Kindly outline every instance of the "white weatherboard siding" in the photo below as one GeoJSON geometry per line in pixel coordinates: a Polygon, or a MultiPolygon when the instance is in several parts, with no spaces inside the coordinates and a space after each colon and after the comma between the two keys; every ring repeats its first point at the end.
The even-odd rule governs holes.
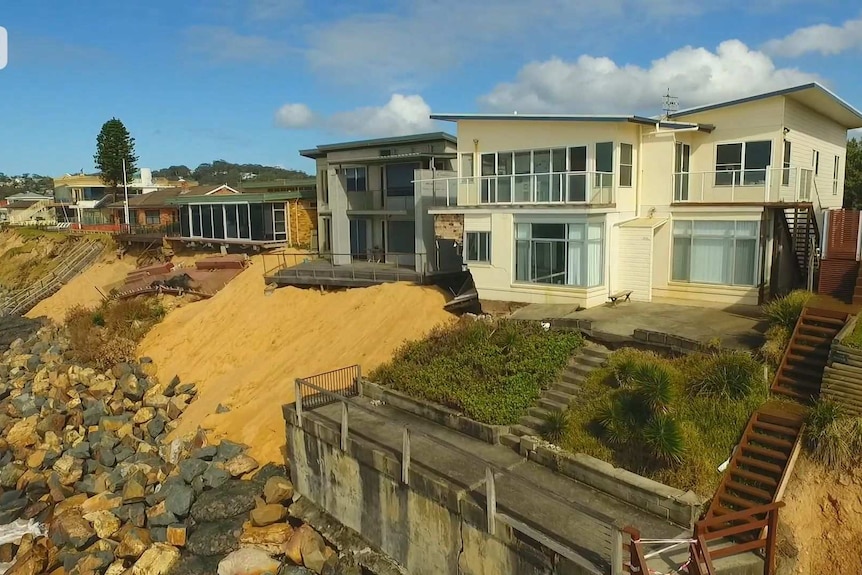
{"type": "Polygon", "coordinates": [[[616,263],[617,272],[616,291],[632,290],[631,299],[637,301],[651,301],[652,278],[653,232],[652,227],[630,227],[620,226],[619,233],[618,259],[616,263]]]}

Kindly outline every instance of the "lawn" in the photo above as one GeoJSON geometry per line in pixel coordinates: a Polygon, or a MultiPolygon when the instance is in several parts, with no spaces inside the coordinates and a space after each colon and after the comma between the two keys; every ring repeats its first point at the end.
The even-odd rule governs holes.
{"type": "Polygon", "coordinates": [[[853,331],[841,341],[841,344],[845,345],[845,346],[857,349],[862,349],[862,322],[857,320],[856,324],[853,331]]]}
{"type": "Polygon", "coordinates": [[[541,391],[551,385],[574,352],[585,343],[577,332],[545,331],[537,322],[522,322],[504,319],[493,321],[464,318],[453,326],[436,329],[423,340],[408,342],[397,351],[393,359],[370,373],[370,379],[405,393],[447,406],[481,422],[499,425],[515,424],[539,398],[541,391]]]}
{"type": "Polygon", "coordinates": [[[559,444],[568,451],[587,454],[666,484],[707,496],[713,493],[722,477],[716,468],[729,457],[751,414],[768,396],[767,384],[763,381],[761,365],[749,355],[741,352],[716,352],[671,359],[635,350],[623,350],[612,354],[608,367],[594,371],[588,379],[581,399],[570,406],[566,430],[559,444]]]}

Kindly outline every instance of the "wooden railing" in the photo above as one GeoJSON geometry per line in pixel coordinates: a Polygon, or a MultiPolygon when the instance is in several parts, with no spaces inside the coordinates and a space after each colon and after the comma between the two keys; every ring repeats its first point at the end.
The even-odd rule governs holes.
{"type": "Polygon", "coordinates": [[[716,573],[711,563],[717,559],[754,551],[763,550],[764,558],[764,575],[773,575],[775,570],[775,559],[778,518],[778,510],[786,504],[782,501],[777,501],[772,503],[703,520],[695,524],[694,536],[704,559],[708,574],[716,573]],[[728,544],[709,549],[709,543],[720,541],[728,544]]]}

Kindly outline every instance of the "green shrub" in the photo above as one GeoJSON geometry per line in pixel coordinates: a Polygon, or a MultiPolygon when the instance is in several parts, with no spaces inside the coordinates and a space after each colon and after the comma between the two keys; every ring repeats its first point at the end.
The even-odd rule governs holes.
{"type": "Polygon", "coordinates": [[[480,321],[464,318],[454,325],[435,329],[425,339],[406,343],[394,355],[393,360],[371,372],[370,379],[408,394],[448,406],[484,423],[503,425],[514,424],[537,400],[542,390],[553,382],[576,349],[583,345],[583,338],[575,332],[557,331],[544,331],[538,323],[509,320],[480,321]]]}
{"type": "Polygon", "coordinates": [[[774,325],[769,328],[765,334],[766,340],[762,346],[760,351],[762,356],[771,366],[776,367],[780,364],[791,335],[791,330],[782,325],[774,325]]]}
{"type": "Polygon", "coordinates": [[[763,311],[771,326],[782,326],[792,332],[804,308],[807,304],[814,294],[805,290],[795,290],[783,297],[774,300],[768,303],[763,306],[763,311]]]}
{"type": "Polygon", "coordinates": [[[659,358],[654,353],[642,351],[632,348],[623,348],[611,354],[608,361],[608,365],[613,372],[617,382],[622,388],[633,383],[638,369],[642,365],[655,363],[659,358]]]}
{"type": "Polygon", "coordinates": [[[811,451],[814,459],[829,467],[847,469],[858,465],[862,459],[862,418],[847,416],[839,404],[821,398],[812,406],[806,419],[805,436],[806,445],[811,451]]]}
{"type": "Polygon", "coordinates": [[[676,420],[665,414],[653,416],[643,429],[643,436],[644,442],[654,457],[663,462],[673,464],[677,464],[682,461],[685,451],[685,442],[681,427],[676,420]]]}
{"type": "Polygon", "coordinates": [[[542,437],[548,442],[556,444],[560,442],[565,436],[569,422],[568,411],[552,410],[545,418],[540,431],[542,437]]]}
{"type": "Polygon", "coordinates": [[[702,395],[717,398],[738,399],[750,396],[759,387],[763,387],[763,369],[761,364],[747,352],[737,351],[725,351],[709,357],[700,368],[689,385],[689,392],[694,395],[702,395]]]}
{"type": "Polygon", "coordinates": [[[849,335],[845,336],[841,343],[846,346],[857,349],[862,349],[862,321],[857,321],[853,331],[849,335]]]}
{"type": "Polygon", "coordinates": [[[635,389],[638,396],[642,401],[644,406],[653,414],[666,413],[670,411],[678,395],[674,379],[674,375],[670,366],[666,364],[649,362],[637,365],[635,369],[634,378],[635,389]]]}

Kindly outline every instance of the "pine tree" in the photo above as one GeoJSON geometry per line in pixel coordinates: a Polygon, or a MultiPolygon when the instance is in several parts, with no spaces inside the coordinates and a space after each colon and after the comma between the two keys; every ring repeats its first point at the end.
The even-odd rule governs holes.
{"type": "Polygon", "coordinates": [[[93,157],[103,182],[109,189],[113,199],[116,200],[118,186],[123,183],[123,160],[125,160],[125,168],[129,178],[135,170],[138,158],[135,154],[134,146],[135,142],[121,121],[115,117],[104,124],[97,138],[97,152],[93,157]]]}

